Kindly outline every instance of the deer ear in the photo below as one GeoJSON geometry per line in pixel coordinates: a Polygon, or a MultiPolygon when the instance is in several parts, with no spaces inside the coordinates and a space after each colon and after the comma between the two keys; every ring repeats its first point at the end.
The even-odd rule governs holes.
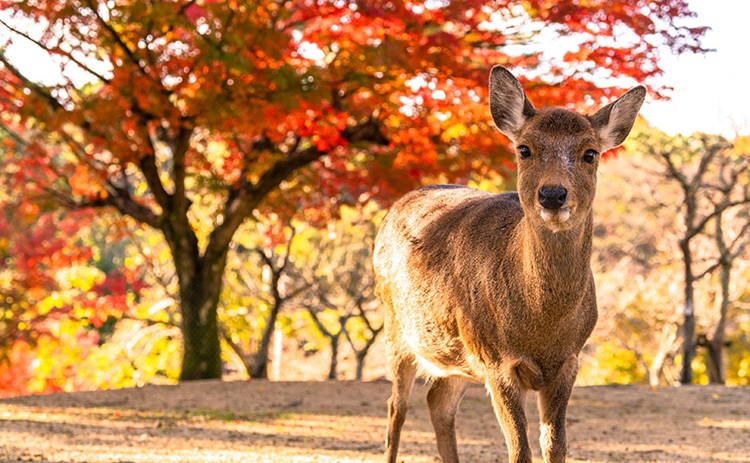
{"type": "Polygon", "coordinates": [[[501,66],[494,66],[491,71],[489,84],[490,94],[490,111],[496,127],[504,134],[514,141],[518,138],[524,122],[535,113],[535,109],[527,98],[519,81],[506,69],[501,66]]]}
{"type": "Polygon", "coordinates": [[[623,143],[632,128],[639,110],[646,96],[646,88],[639,86],[630,90],[616,101],[605,106],[593,115],[589,117],[590,122],[599,135],[602,144],[601,149],[602,152],[615,147],[623,143]]]}

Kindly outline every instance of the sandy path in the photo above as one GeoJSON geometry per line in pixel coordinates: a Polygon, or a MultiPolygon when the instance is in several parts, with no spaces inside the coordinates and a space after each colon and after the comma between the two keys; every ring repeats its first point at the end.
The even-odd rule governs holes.
{"type": "MultiPolygon", "coordinates": [[[[171,386],[152,386],[135,389],[28,397],[0,401],[0,462],[381,462],[385,421],[385,404],[391,384],[384,382],[271,383],[262,381],[224,383],[207,381],[171,386]]],[[[680,462],[687,463],[750,462],[750,388],[692,387],[654,390],[641,386],[576,388],[569,409],[569,462],[680,462]]],[[[483,389],[476,386],[467,393],[458,416],[459,452],[464,462],[507,462],[503,438],[483,389]]],[[[426,387],[416,385],[402,439],[401,459],[405,462],[437,462],[437,456],[425,401],[426,387]]],[[[528,402],[533,443],[538,439],[536,414],[533,395],[528,402]]],[[[541,461],[538,446],[534,447],[536,461],[541,461]]]]}

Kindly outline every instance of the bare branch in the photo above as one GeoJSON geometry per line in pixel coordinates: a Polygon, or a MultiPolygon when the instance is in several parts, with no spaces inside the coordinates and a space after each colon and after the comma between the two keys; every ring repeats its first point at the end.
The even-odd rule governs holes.
{"type": "Polygon", "coordinates": [[[689,183],[687,179],[677,167],[674,163],[669,151],[662,151],[659,153],[664,160],[665,160],[667,167],[671,176],[678,181],[684,191],[687,192],[689,187],[689,183]]]}
{"type": "Polygon", "coordinates": [[[288,226],[291,230],[291,234],[287,241],[284,255],[281,257],[282,261],[279,267],[279,272],[283,272],[287,266],[291,252],[291,248],[294,238],[296,234],[296,229],[289,222],[288,226]]]}
{"type": "Polygon", "coordinates": [[[731,201],[725,201],[716,205],[716,208],[709,214],[705,216],[691,229],[686,230],[686,235],[685,239],[689,240],[703,231],[710,220],[720,215],[727,210],[734,207],[746,204],[750,204],[750,196],[739,200],[731,201]]]}
{"type": "Polygon", "coordinates": [[[325,336],[329,338],[333,338],[336,336],[328,330],[319,318],[317,314],[313,308],[309,306],[304,306],[309,314],[310,315],[319,331],[325,336]]]}
{"type": "MultiPolygon", "coordinates": [[[[704,176],[706,173],[711,162],[718,154],[726,149],[729,145],[719,142],[718,142],[707,147],[700,159],[697,171],[696,173],[690,181],[690,186],[693,191],[700,187],[704,176]]],[[[707,139],[702,138],[703,145],[706,146],[707,139]]]]}
{"type": "Polygon", "coordinates": [[[715,262],[715,263],[711,265],[702,272],[699,273],[693,276],[693,281],[697,281],[700,280],[706,276],[713,273],[716,269],[720,267],[721,263],[720,259],[715,262]]]}

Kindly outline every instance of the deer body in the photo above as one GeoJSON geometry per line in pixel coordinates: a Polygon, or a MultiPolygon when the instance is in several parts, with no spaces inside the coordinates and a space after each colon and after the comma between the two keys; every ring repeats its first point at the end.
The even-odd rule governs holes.
{"type": "Polygon", "coordinates": [[[386,445],[388,462],[395,463],[408,397],[417,373],[433,378],[428,403],[442,462],[458,462],[454,422],[458,405],[470,382],[485,382],[506,438],[511,462],[531,463],[523,405],[524,393],[530,389],[538,391],[544,459],[548,463],[565,461],[565,412],[577,370],[577,356],[596,323],[597,313],[594,283],[590,265],[593,220],[592,210],[599,153],[621,143],[629,131],[646,93],[640,86],[589,118],[563,109],[534,109],[517,81],[506,69],[495,67],[490,78],[491,112],[496,125],[516,144],[518,153],[518,193],[493,194],[454,185],[424,187],[409,193],[395,204],[381,225],[375,244],[374,263],[378,292],[386,307],[386,335],[393,381],[386,445]]]}

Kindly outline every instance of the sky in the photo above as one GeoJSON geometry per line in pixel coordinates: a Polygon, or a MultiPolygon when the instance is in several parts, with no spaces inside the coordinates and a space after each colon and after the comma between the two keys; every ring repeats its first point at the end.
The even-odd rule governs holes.
{"type": "Polygon", "coordinates": [[[663,84],[674,88],[670,101],[647,100],[640,113],[653,125],[671,135],[679,133],[686,135],[697,131],[723,135],[731,139],[738,135],[750,135],[750,21],[750,0],[688,0],[689,7],[698,14],[695,24],[712,27],[705,36],[704,45],[717,51],[703,55],[688,54],[679,56],[664,55],[661,65],[665,72],[661,80],[663,84]]]}

